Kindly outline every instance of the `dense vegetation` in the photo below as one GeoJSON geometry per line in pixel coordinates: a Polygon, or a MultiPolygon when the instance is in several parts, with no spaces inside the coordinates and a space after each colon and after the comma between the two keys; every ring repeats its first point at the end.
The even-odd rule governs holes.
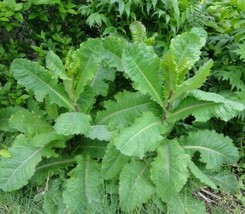
{"type": "Polygon", "coordinates": [[[24,1],[6,0],[0,2],[0,31],[1,35],[0,54],[0,213],[161,213],[244,213],[244,151],[243,147],[245,126],[245,74],[244,70],[245,56],[245,4],[239,0],[224,1],[168,0],[109,0],[76,1],[68,0],[29,0],[24,1]],[[20,198],[12,203],[11,198],[20,198]]]}

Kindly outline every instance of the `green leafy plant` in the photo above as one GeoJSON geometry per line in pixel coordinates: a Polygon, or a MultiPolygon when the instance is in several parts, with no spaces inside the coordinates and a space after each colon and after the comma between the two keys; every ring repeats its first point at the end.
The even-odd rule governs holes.
{"type": "Polygon", "coordinates": [[[45,189],[43,193],[45,211],[50,212],[58,211],[75,213],[88,212],[99,213],[103,212],[103,204],[108,203],[107,195],[119,197],[120,209],[127,213],[131,213],[151,201],[162,211],[166,211],[164,207],[171,213],[181,212],[186,213],[205,213],[205,207],[203,203],[192,197],[192,191],[205,186],[217,189],[219,184],[213,177],[220,175],[223,164],[229,165],[237,162],[239,158],[238,151],[229,137],[212,130],[199,128],[198,123],[204,123],[215,117],[226,122],[245,109],[245,105],[238,101],[230,100],[219,94],[204,91],[199,89],[204,84],[213,64],[212,60],[208,60],[194,71],[192,69],[201,57],[201,50],[205,45],[207,34],[202,28],[193,28],[189,31],[177,36],[172,40],[168,50],[159,57],[146,36],[143,27],[138,28],[141,23],[132,23],[131,30],[135,41],[129,42],[119,37],[108,37],[101,39],[90,39],[82,43],[78,49],[69,51],[64,62],[53,52],[48,52],[45,67],[36,62],[25,59],[14,59],[10,70],[20,85],[24,86],[34,98],[29,98],[32,105],[27,109],[15,109],[9,108],[1,109],[1,131],[13,132],[16,136],[12,145],[8,150],[11,157],[3,157],[0,162],[0,188],[5,191],[12,191],[20,188],[30,181],[39,184],[57,182],[55,186],[45,189]],[[131,84],[120,91],[113,89],[118,76],[131,84]],[[185,133],[175,133],[178,121],[184,124],[193,118],[185,133]],[[57,200],[49,201],[51,192],[55,192],[55,188],[60,189],[54,194],[57,200]]]}

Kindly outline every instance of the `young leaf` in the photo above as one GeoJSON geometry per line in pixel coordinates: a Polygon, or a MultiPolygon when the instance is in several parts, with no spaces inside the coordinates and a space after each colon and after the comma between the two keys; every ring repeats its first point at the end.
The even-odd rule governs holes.
{"type": "Polygon", "coordinates": [[[120,174],[119,191],[119,193],[120,205],[123,210],[128,212],[131,213],[136,207],[141,205],[149,200],[155,192],[154,186],[153,185],[150,179],[150,175],[149,166],[142,161],[137,160],[135,159],[131,159],[133,160],[129,163],[125,164],[120,174]]]}
{"type": "Polygon", "coordinates": [[[142,43],[135,43],[137,44],[132,44],[125,48],[123,53],[122,60],[124,70],[134,82],[134,87],[138,90],[144,94],[147,94],[162,107],[164,106],[164,100],[162,84],[160,76],[161,68],[160,60],[154,52],[153,48],[146,45],[142,43]]]}
{"type": "Polygon", "coordinates": [[[144,42],[147,38],[146,33],[146,29],[144,25],[140,22],[138,21],[134,21],[134,22],[130,24],[130,30],[132,38],[133,41],[136,42],[144,42]]]}
{"type": "Polygon", "coordinates": [[[100,168],[99,164],[88,156],[86,158],[79,156],[77,160],[78,165],[69,173],[70,177],[65,184],[65,189],[63,193],[63,199],[68,209],[72,213],[89,213],[88,210],[101,204],[103,194],[102,189],[103,191],[103,182],[102,177],[100,172],[100,168]]]}
{"type": "Polygon", "coordinates": [[[103,48],[102,43],[100,40],[96,39],[90,39],[83,43],[82,43],[79,49],[75,51],[74,55],[74,59],[78,64],[76,73],[75,90],[75,96],[76,100],[78,99],[80,95],[84,90],[84,88],[88,81],[93,79],[94,76],[99,67],[99,62],[101,61],[103,54],[103,48]]]}
{"type": "Polygon", "coordinates": [[[136,119],[135,123],[131,126],[121,131],[121,132],[114,140],[116,148],[122,153],[128,156],[134,156],[139,157],[141,160],[148,151],[154,151],[159,144],[163,137],[160,135],[167,131],[167,127],[163,125],[160,117],[158,117],[154,116],[151,112],[147,112],[140,118],[136,119]]]}
{"type": "Polygon", "coordinates": [[[238,161],[239,157],[238,151],[236,147],[232,144],[232,140],[228,137],[225,137],[221,134],[216,133],[215,131],[205,130],[200,130],[196,132],[189,132],[189,135],[187,137],[183,138],[182,143],[184,149],[192,154],[196,152],[197,151],[199,151],[201,155],[201,159],[200,160],[205,163],[206,163],[206,168],[216,170],[220,168],[223,164],[232,164],[238,161]]]}
{"type": "Polygon", "coordinates": [[[168,204],[168,213],[189,214],[204,214],[208,213],[206,211],[205,205],[203,202],[196,199],[193,196],[185,194],[178,194],[178,195],[170,200],[168,204]]]}
{"type": "Polygon", "coordinates": [[[34,62],[24,59],[15,59],[12,64],[10,70],[13,73],[19,84],[24,86],[28,89],[34,90],[33,91],[37,100],[41,102],[45,96],[49,95],[51,103],[55,103],[59,105],[60,106],[65,107],[71,110],[75,109],[74,108],[72,103],[66,92],[64,91],[63,87],[59,84],[57,84],[56,80],[52,79],[47,70],[42,67],[38,62],[34,62]]]}
{"type": "Polygon", "coordinates": [[[40,116],[33,113],[31,113],[28,111],[20,111],[10,117],[9,122],[10,127],[15,129],[26,134],[28,136],[32,136],[35,134],[46,132],[50,130],[52,128],[50,124],[47,122],[43,120],[42,120],[40,116]]]}
{"type": "Polygon", "coordinates": [[[57,79],[59,78],[65,80],[69,79],[66,74],[65,72],[65,68],[61,60],[53,51],[49,51],[46,57],[46,66],[51,72],[52,76],[56,78],[57,79]]]}
{"type": "Polygon", "coordinates": [[[161,113],[160,109],[159,109],[158,105],[153,102],[146,96],[138,92],[133,92],[123,91],[125,92],[118,93],[115,97],[115,101],[109,101],[105,102],[104,106],[106,110],[98,112],[96,120],[96,124],[103,124],[108,125],[109,128],[113,129],[117,128],[120,129],[126,127],[132,123],[137,118],[141,116],[143,112],[151,111],[157,115],[160,115],[161,113]]]}
{"type": "Polygon", "coordinates": [[[193,77],[183,82],[179,85],[178,85],[176,90],[170,100],[174,100],[183,94],[193,89],[197,89],[201,87],[206,80],[207,76],[210,74],[210,70],[213,65],[213,61],[211,60],[210,60],[203,65],[202,65],[193,77]]]}
{"type": "Polygon", "coordinates": [[[188,32],[177,36],[171,41],[170,50],[174,57],[174,61],[175,61],[178,74],[178,84],[182,82],[184,79],[185,75],[199,59],[201,53],[200,50],[203,46],[203,37],[200,37],[200,35],[203,35],[204,30],[200,28],[196,28],[195,32],[188,32]],[[200,31],[200,34],[197,33],[197,31],[200,31]]]}
{"type": "Polygon", "coordinates": [[[188,164],[188,167],[194,176],[197,178],[203,183],[209,186],[214,189],[217,189],[216,185],[214,184],[212,180],[197,167],[193,162],[193,161],[190,160],[188,164]]]}
{"type": "Polygon", "coordinates": [[[19,136],[18,139],[18,145],[15,145],[9,149],[11,156],[10,158],[2,159],[0,163],[0,189],[4,190],[5,191],[11,191],[16,190],[22,187],[28,183],[28,181],[33,175],[35,171],[35,168],[37,165],[41,160],[41,152],[42,148],[34,148],[27,144],[26,140],[23,136],[19,136]]]}
{"type": "Polygon", "coordinates": [[[113,144],[114,143],[109,143],[104,157],[102,161],[102,169],[103,177],[108,180],[111,179],[115,178],[118,175],[125,164],[129,159],[130,158],[122,154],[117,150],[113,144]]]}
{"type": "Polygon", "coordinates": [[[90,130],[90,125],[91,117],[88,115],[78,112],[69,112],[61,114],[59,117],[58,117],[54,126],[55,131],[59,134],[67,136],[67,135],[80,134],[88,134],[90,130]]]}
{"type": "Polygon", "coordinates": [[[152,164],[151,174],[151,178],[153,182],[156,186],[156,191],[159,197],[165,202],[169,202],[171,198],[177,195],[183,187],[187,181],[188,175],[188,171],[187,167],[189,159],[189,157],[182,148],[176,141],[169,141],[164,143],[159,147],[157,151],[157,156],[152,164]]]}
{"type": "Polygon", "coordinates": [[[232,118],[238,113],[244,110],[245,106],[241,103],[237,102],[227,99],[220,95],[214,93],[206,92],[198,90],[192,90],[189,97],[185,98],[179,105],[179,106],[170,112],[168,118],[169,121],[174,122],[178,120],[183,119],[190,115],[193,115],[197,121],[204,122],[208,120],[212,117],[216,117],[221,119],[227,121],[232,118]]]}
{"type": "Polygon", "coordinates": [[[164,91],[165,99],[168,99],[170,93],[171,93],[175,92],[177,84],[177,71],[176,64],[174,60],[174,55],[169,52],[169,51],[165,54],[164,55],[162,60],[162,64],[164,69],[164,81],[165,79],[164,91]]]}

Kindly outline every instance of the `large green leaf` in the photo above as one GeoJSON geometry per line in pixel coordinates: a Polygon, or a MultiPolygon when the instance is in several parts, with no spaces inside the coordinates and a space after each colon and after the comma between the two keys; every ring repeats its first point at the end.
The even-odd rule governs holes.
{"type": "Polygon", "coordinates": [[[159,146],[157,152],[157,156],[152,164],[151,174],[151,178],[153,182],[156,186],[156,191],[159,197],[165,202],[169,202],[171,198],[176,196],[177,194],[183,187],[187,181],[188,175],[188,171],[187,167],[189,159],[189,157],[182,148],[176,141],[168,141],[163,143],[163,145],[159,146]]]}
{"type": "Polygon", "coordinates": [[[201,54],[200,50],[204,45],[203,40],[203,36],[205,32],[203,29],[199,28],[195,28],[192,32],[187,32],[177,36],[171,41],[170,48],[170,52],[173,54],[175,63],[176,63],[176,67],[178,75],[178,84],[182,82],[184,80],[185,76],[185,75],[193,66],[199,59],[201,54]]]}
{"type": "Polygon", "coordinates": [[[20,111],[11,116],[10,120],[9,118],[9,123],[10,127],[15,129],[26,134],[28,136],[32,136],[36,134],[45,132],[49,131],[52,127],[49,123],[44,120],[42,120],[40,116],[35,114],[28,111],[20,111]]]}
{"type": "Polygon", "coordinates": [[[90,130],[90,125],[91,117],[88,115],[78,112],[69,112],[62,114],[58,117],[54,126],[54,128],[58,134],[66,135],[81,134],[88,134],[90,130]]]}
{"type": "Polygon", "coordinates": [[[174,122],[178,120],[183,119],[190,115],[193,115],[197,121],[204,122],[208,120],[212,117],[216,117],[221,119],[225,121],[229,120],[245,109],[245,105],[241,103],[230,100],[220,95],[214,93],[206,92],[199,90],[192,90],[188,97],[181,101],[178,107],[174,109],[169,113],[168,118],[169,121],[174,122]]]}
{"type": "Polygon", "coordinates": [[[106,179],[112,179],[116,177],[118,175],[125,164],[129,159],[130,158],[120,153],[121,152],[117,150],[113,144],[113,142],[110,142],[108,146],[104,157],[102,161],[102,169],[103,177],[106,179]]]}
{"type": "Polygon", "coordinates": [[[168,128],[162,124],[161,118],[159,117],[154,116],[151,112],[146,112],[148,113],[143,114],[143,116],[137,119],[136,120],[134,124],[129,127],[124,129],[120,133],[114,140],[116,148],[122,153],[128,156],[134,156],[139,157],[141,160],[148,151],[154,151],[159,144],[160,142],[163,138],[161,135],[162,134],[168,130],[168,128]]]}
{"type": "Polygon", "coordinates": [[[124,70],[128,75],[134,82],[133,86],[138,90],[145,94],[147,94],[162,107],[164,106],[164,97],[162,85],[161,70],[161,65],[159,57],[155,54],[153,48],[146,45],[142,43],[135,43],[137,44],[132,44],[125,48],[123,53],[122,60],[124,70]]]}
{"type": "Polygon", "coordinates": [[[182,194],[178,194],[176,197],[172,198],[168,204],[168,213],[173,214],[206,214],[206,210],[204,202],[198,200],[194,198],[191,194],[185,193],[180,193],[182,194]]]}
{"type": "Polygon", "coordinates": [[[192,154],[193,154],[197,151],[200,152],[201,156],[201,161],[205,163],[206,163],[206,168],[209,169],[218,169],[224,164],[232,164],[238,161],[239,157],[238,151],[236,147],[232,144],[232,140],[228,137],[225,137],[221,134],[216,133],[215,131],[205,130],[200,130],[196,132],[189,132],[188,136],[182,139],[182,144],[184,149],[192,154]]]}
{"type": "Polygon", "coordinates": [[[128,212],[131,213],[136,207],[141,205],[149,200],[155,192],[154,186],[150,180],[150,176],[149,165],[148,165],[142,161],[131,159],[133,160],[129,163],[125,164],[120,174],[119,191],[120,205],[123,210],[128,212]]]}
{"type": "Polygon", "coordinates": [[[70,212],[74,214],[87,213],[92,213],[91,210],[96,208],[99,209],[99,204],[100,206],[102,202],[103,190],[103,180],[101,175],[100,168],[99,164],[94,160],[92,160],[89,156],[85,157],[80,156],[77,159],[78,166],[69,173],[70,178],[66,180],[65,188],[63,194],[63,199],[65,203],[67,208],[70,212]]]}
{"type": "Polygon", "coordinates": [[[22,187],[27,184],[29,179],[34,175],[35,169],[37,165],[41,160],[41,152],[42,148],[34,148],[27,144],[27,142],[23,135],[20,135],[17,139],[14,146],[9,149],[11,156],[10,158],[2,159],[0,162],[0,188],[5,191],[11,191],[16,190],[22,187]]]}
{"type": "Polygon", "coordinates": [[[90,39],[83,43],[82,43],[79,49],[75,51],[73,58],[78,64],[77,66],[75,86],[75,100],[79,99],[80,94],[84,91],[84,88],[88,81],[93,79],[99,67],[99,64],[102,59],[103,53],[103,48],[101,40],[97,39],[90,39]]]}
{"type": "Polygon", "coordinates": [[[13,72],[14,76],[17,80],[19,84],[24,86],[29,90],[33,90],[35,96],[38,101],[42,101],[45,96],[49,95],[51,103],[55,103],[59,105],[67,108],[71,110],[73,110],[74,109],[73,104],[61,85],[57,83],[55,79],[53,79],[46,69],[45,69],[37,62],[30,61],[26,59],[15,59],[11,65],[10,71],[13,72]]]}
{"type": "Polygon", "coordinates": [[[162,113],[159,109],[158,105],[153,102],[146,96],[138,92],[133,92],[123,91],[125,92],[118,93],[115,97],[115,101],[108,101],[104,103],[104,108],[105,106],[106,110],[98,112],[96,120],[96,124],[103,124],[107,125],[111,128],[113,129],[117,128],[120,129],[126,127],[132,123],[137,118],[141,116],[143,112],[150,111],[156,114],[157,115],[162,113]]]}
{"type": "Polygon", "coordinates": [[[91,126],[91,129],[87,136],[88,138],[93,139],[97,139],[103,141],[110,141],[111,137],[112,137],[112,133],[107,129],[106,125],[95,125],[91,126]]]}

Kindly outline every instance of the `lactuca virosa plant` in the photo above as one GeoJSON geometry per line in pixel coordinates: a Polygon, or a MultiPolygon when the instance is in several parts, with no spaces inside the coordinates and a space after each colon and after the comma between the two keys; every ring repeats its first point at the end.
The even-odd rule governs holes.
{"type": "Polygon", "coordinates": [[[117,37],[108,37],[100,39],[90,39],[82,43],[79,49],[69,51],[64,62],[53,52],[48,53],[45,67],[36,62],[25,59],[15,59],[11,66],[11,71],[20,85],[24,86],[31,96],[26,108],[9,108],[1,109],[1,131],[10,132],[16,136],[10,148],[4,150],[5,157],[0,160],[0,188],[4,191],[13,191],[27,185],[28,181],[38,185],[47,184],[43,192],[45,213],[61,212],[80,213],[86,212],[101,213],[109,195],[118,197],[121,211],[130,213],[150,201],[165,212],[165,206],[169,213],[205,213],[205,205],[192,196],[192,191],[206,185],[216,190],[220,180],[216,179],[220,174],[223,164],[234,164],[240,157],[230,138],[211,130],[205,129],[200,126],[213,117],[227,121],[245,109],[244,105],[238,101],[232,101],[218,94],[203,91],[199,89],[205,82],[213,63],[211,59],[207,61],[197,69],[193,69],[201,54],[201,48],[205,46],[207,34],[202,28],[195,28],[172,39],[169,49],[160,56],[156,55],[150,39],[146,37],[145,28],[137,21],[130,26],[133,42],[117,37]],[[121,76],[132,85],[115,91],[115,81],[121,76]],[[186,127],[184,132],[177,132],[179,125],[186,127]],[[185,122],[191,119],[191,125],[185,122]]]}

